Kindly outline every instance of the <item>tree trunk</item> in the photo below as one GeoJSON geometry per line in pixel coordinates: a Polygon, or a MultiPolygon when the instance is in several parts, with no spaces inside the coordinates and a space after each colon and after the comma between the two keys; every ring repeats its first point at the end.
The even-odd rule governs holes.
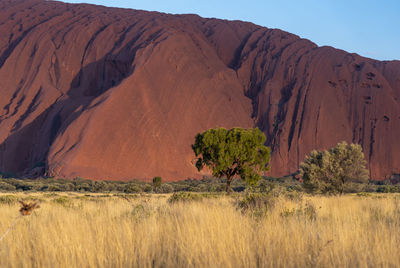
{"type": "Polygon", "coordinates": [[[340,190],[340,195],[343,195],[344,189],[345,180],[343,178],[341,179],[340,190]]]}
{"type": "Polygon", "coordinates": [[[340,188],[339,193],[341,194],[339,195],[343,195],[344,189],[344,185],[341,185],[340,188]]]}
{"type": "Polygon", "coordinates": [[[226,191],[228,195],[230,195],[232,191],[231,186],[232,177],[227,177],[226,191]]]}

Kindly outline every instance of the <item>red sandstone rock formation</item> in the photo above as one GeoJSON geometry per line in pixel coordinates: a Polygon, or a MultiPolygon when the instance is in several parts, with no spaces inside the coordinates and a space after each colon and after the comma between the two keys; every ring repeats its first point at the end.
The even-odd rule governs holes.
{"type": "Polygon", "coordinates": [[[300,162],[313,149],[326,149],[343,140],[362,144],[373,179],[380,179],[400,171],[400,61],[383,62],[365,58],[329,47],[319,47],[309,41],[279,30],[269,29],[245,22],[204,19],[195,15],[175,15],[88,5],[75,5],[43,0],[0,0],[0,171],[21,174],[47,174],[66,177],[78,176],[99,179],[115,179],[150,178],[158,174],[171,181],[199,175],[192,163],[193,155],[190,146],[196,133],[212,127],[258,127],[264,131],[273,150],[272,175],[282,175],[296,171],[300,162]]]}

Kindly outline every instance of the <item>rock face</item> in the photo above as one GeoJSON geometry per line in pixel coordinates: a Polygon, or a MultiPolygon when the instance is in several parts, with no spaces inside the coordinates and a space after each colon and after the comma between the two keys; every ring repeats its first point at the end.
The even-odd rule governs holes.
{"type": "Polygon", "coordinates": [[[309,41],[279,30],[269,29],[245,22],[204,19],[195,15],[174,15],[88,5],[75,5],[43,0],[0,0],[0,171],[12,173],[69,177],[78,176],[97,179],[144,179],[159,175],[168,180],[174,180],[200,176],[193,165],[193,154],[190,147],[196,133],[212,127],[259,127],[266,135],[273,151],[271,175],[288,174],[297,170],[300,163],[312,149],[326,149],[343,140],[360,143],[364,149],[372,178],[383,179],[400,170],[400,61],[383,62],[365,58],[329,47],[319,47],[309,41]]]}

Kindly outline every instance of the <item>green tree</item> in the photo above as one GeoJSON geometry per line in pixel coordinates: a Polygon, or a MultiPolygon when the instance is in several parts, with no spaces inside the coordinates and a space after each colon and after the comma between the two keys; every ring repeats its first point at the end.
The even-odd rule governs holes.
{"type": "Polygon", "coordinates": [[[265,146],[266,137],[258,128],[250,129],[234,128],[229,130],[222,128],[210,129],[202,133],[196,134],[195,142],[192,147],[196,157],[196,167],[200,172],[205,166],[211,169],[214,176],[219,177],[226,177],[226,189],[227,193],[231,193],[231,183],[234,176],[238,175],[250,185],[254,185],[261,179],[260,172],[268,170],[268,163],[270,159],[270,148],[265,146]]]}
{"type": "Polygon", "coordinates": [[[354,182],[367,182],[369,178],[369,173],[366,167],[366,161],[362,151],[362,147],[358,144],[347,144],[346,142],[342,142],[327,151],[312,151],[309,156],[306,157],[304,161],[300,166],[301,177],[302,177],[304,186],[309,192],[336,193],[342,194],[346,184],[354,182]]]}
{"type": "Polygon", "coordinates": [[[153,186],[155,192],[161,185],[162,183],[162,178],[159,176],[157,176],[153,178],[153,186]]]}

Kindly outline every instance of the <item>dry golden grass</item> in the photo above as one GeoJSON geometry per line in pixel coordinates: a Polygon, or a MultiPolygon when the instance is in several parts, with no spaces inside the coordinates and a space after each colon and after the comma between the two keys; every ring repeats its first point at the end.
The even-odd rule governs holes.
{"type": "MultiPolygon", "coordinates": [[[[0,267],[400,267],[400,195],[391,195],[324,197],[305,197],[300,201],[293,201],[283,198],[277,200],[273,209],[264,216],[243,213],[236,207],[234,198],[228,197],[212,198],[194,202],[171,204],[167,202],[168,196],[143,196],[126,200],[119,197],[87,197],[77,194],[63,194],[59,196],[37,194],[29,198],[41,200],[40,208],[27,217],[23,217],[8,235],[0,244],[0,267]]],[[[19,204],[4,204],[0,205],[0,235],[4,232],[18,214],[19,204]]],[[[18,193],[18,198],[30,197],[18,193]]]]}

